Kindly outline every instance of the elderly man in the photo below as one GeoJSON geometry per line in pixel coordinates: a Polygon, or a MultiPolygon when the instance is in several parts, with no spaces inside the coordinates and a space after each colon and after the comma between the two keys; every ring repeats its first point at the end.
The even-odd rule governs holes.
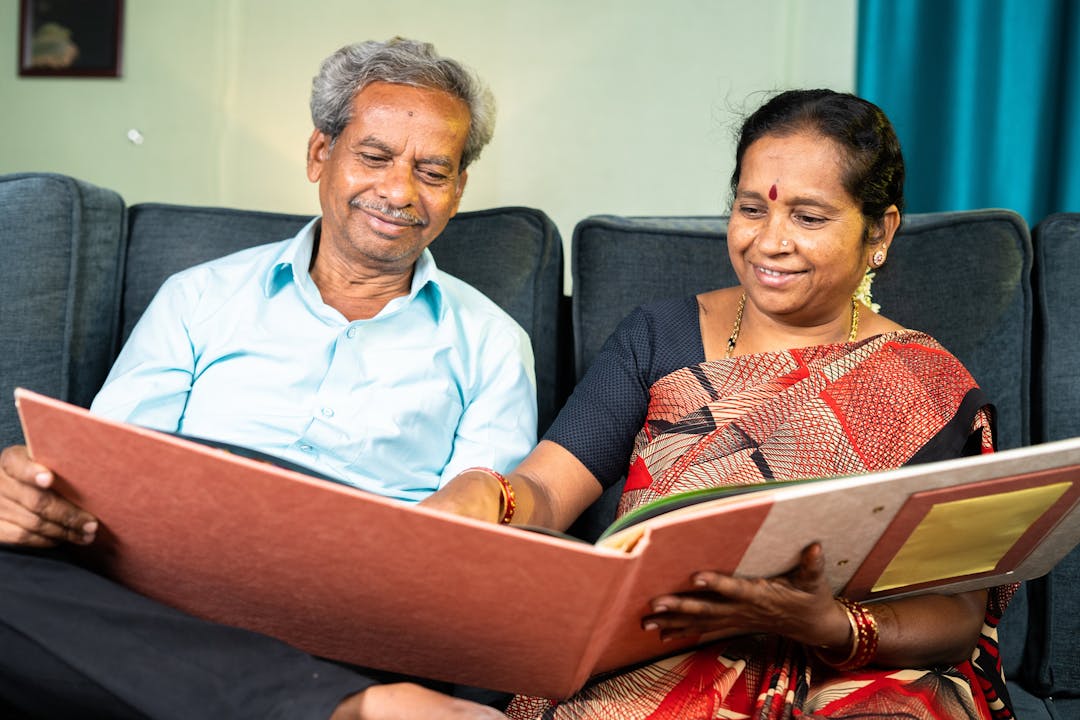
{"type": "MultiPolygon", "coordinates": [[[[535,443],[535,392],[528,336],[480,292],[437,270],[427,248],[457,211],[470,165],[492,134],[494,112],[489,94],[470,73],[426,44],[398,39],[347,46],[325,60],[313,84],[311,107],[315,129],[308,142],[307,174],[318,186],[322,215],[289,240],[250,249],[179,273],[165,283],[136,328],[91,408],[95,413],[130,422],[245,445],[313,468],[365,489],[413,503],[426,498],[466,467],[512,468],[535,443]]],[[[0,557],[5,587],[0,599],[0,706],[43,716],[369,718],[501,717],[490,708],[313,658],[268,637],[207,623],[154,603],[80,567],[65,555],[66,543],[90,544],[98,528],[97,520],[50,491],[53,476],[20,446],[6,449],[0,457],[0,557]]],[[[489,494],[495,504],[503,491],[494,472],[489,494]]]]}

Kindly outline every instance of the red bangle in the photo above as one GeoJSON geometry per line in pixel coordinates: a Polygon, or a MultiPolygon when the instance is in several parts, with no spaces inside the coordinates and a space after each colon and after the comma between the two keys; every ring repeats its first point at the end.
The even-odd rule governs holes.
{"type": "Polygon", "coordinates": [[[471,467],[462,472],[476,471],[485,473],[495,478],[500,485],[501,496],[500,497],[500,506],[501,516],[498,524],[510,524],[516,510],[516,497],[512,486],[508,480],[500,473],[491,468],[481,467],[471,467]]]}
{"type": "Polygon", "coordinates": [[[815,650],[818,657],[827,664],[841,671],[848,671],[861,668],[871,663],[876,655],[879,637],[877,622],[870,610],[862,605],[839,596],[837,600],[843,605],[852,629],[852,645],[850,653],[842,660],[837,661],[829,657],[821,649],[815,650]]]}

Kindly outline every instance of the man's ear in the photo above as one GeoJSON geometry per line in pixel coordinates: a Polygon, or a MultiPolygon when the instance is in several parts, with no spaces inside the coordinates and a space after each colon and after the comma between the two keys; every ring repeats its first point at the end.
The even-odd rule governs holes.
{"type": "Polygon", "coordinates": [[[324,165],[329,157],[331,140],[326,134],[317,129],[315,129],[309,139],[307,153],[307,174],[310,182],[318,182],[321,177],[324,165]]]}
{"type": "Polygon", "coordinates": [[[452,217],[457,214],[460,203],[467,181],[468,175],[467,171],[462,171],[458,177],[457,183],[451,216],[452,217]]]}

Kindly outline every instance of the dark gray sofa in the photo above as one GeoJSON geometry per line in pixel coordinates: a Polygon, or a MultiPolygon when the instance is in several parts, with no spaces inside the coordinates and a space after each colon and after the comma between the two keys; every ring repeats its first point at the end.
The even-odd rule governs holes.
{"type": "MultiPolygon", "coordinates": [[[[305,216],[160,204],[125,205],[118,193],[61,175],[29,173],[0,176],[0,348],[0,393],[0,445],[22,441],[10,389],[21,386],[87,406],[106,375],[117,350],[163,279],[176,270],[250,245],[286,238],[309,219],[305,216]]],[[[875,297],[893,319],[934,334],[966,363],[998,406],[1001,448],[1080,435],[1080,382],[1075,381],[1073,356],[1080,346],[1080,314],[1074,310],[1080,290],[1080,215],[1053,216],[1030,232],[1021,217],[1005,210],[910,215],[875,285],[875,297]]],[[[734,281],[726,253],[726,221],[723,217],[635,218],[600,216],[584,219],[575,230],[572,256],[573,298],[563,298],[562,246],[557,230],[544,213],[526,207],[460,213],[431,248],[440,267],[482,289],[521,323],[534,342],[541,424],[545,428],[618,320],[640,302],[723,286],[734,281]]],[[[1007,675],[1020,718],[1080,718],[1080,596],[1073,591],[1080,579],[1080,549],[1046,577],[1029,583],[1010,607],[1001,634],[1007,675]]],[[[610,519],[612,495],[607,495],[573,529],[579,535],[591,537],[610,519]]]]}

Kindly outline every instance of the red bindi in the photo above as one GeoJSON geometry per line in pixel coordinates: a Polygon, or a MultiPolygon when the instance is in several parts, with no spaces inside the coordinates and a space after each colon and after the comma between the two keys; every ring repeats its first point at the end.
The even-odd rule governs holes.
{"type": "Polygon", "coordinates": [[[770,189],[768,198],[771,200],[776,200],[778,195],[777,188],[776,184],[773,184],[770,189]]]}

